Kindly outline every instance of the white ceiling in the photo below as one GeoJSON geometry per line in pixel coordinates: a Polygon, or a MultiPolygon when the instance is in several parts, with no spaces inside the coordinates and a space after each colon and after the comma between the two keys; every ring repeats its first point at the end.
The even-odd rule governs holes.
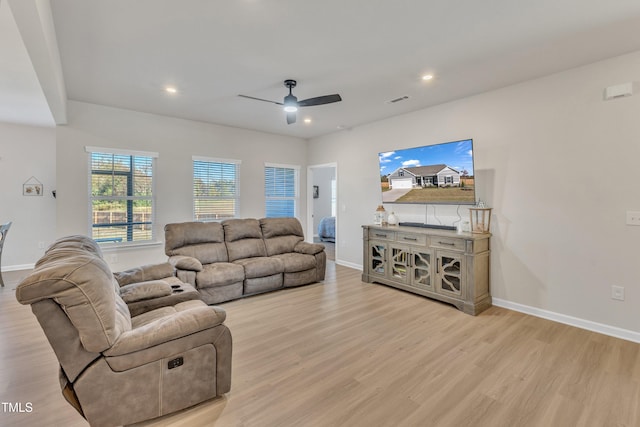
{"type": "MultiPolygon", "coordinates": [[[[640,49],[640,0],[484,0],[217,0],[91,0],[50,0],[68,99],[285,135],[309,138],[454,100],[640,49]],[[240,98],[238,94],[279,101],[288,93],[281,82],[289,77],[299,81],[293,93],[301,99],[339,92],[344,100],[339,103],[301,109],[296,125],[286,125],[284,113],[278,105],[240,98]],[[172,97],[162,90],[165,85],[173,85],[180,91],[172,97]],[[427,83],[419,78],[428,71],[436,77],[427,83]],[[410,99],[389,105],[388,100],[407,95],[410,99]],[[310,125],[301,120],[306,117],[313,119],[310,125]]],[[[2,76],[12,68],[2,61],[2,76]]]]}

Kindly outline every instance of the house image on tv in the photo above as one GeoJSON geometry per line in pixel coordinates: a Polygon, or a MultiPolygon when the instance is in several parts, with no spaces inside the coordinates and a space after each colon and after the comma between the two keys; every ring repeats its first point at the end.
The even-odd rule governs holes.
{"type": "Polygon", "coordinates": [[[435,165],[397,168],[393,173],[388,175],[389,189],[410,189],[420,187],[441,187],[460,186],[462,173],[444,164],[435,165]]]}

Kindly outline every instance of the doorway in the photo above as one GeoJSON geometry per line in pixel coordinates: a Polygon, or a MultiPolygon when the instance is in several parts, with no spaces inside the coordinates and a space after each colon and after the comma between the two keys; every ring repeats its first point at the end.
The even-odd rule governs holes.
{"type": "Polygon", "coordinates": [[[337,258],[338,224],[337,193],[338,181],[336,163],[327,163],[329,164],[313,165],[308,167],[307,180],[308,207],[307,212],[307,240],[324,244],[326,248],[327,255],[327,259],[334,260],[337,258]]]}

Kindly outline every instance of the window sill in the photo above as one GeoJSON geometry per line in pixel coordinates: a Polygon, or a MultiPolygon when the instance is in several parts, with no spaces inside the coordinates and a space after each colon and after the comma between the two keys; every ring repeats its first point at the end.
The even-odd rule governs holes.
{"type": "Polygon", "coordinates": [[[160,246],[164,242],[155,240],[153,241],[138,242],[116,243],[111,243],[99,244],[99,246],[103,252],[109,252],[117,250],[128,249],[139,249],[147,247],[153,247],[160,246]]]}

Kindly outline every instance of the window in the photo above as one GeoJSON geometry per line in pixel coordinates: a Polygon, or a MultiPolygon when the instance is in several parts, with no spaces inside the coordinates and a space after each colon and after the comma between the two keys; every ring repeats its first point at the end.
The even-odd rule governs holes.
{"type": "Polygon", "coordinates": [[[193,214],[195,220],[202,221],[232,218],[238,214],[239,198],[239,167],[240,161],[193,157],[193,214]]]}
{"type": "Polygon", "coordinates": [[[277,165],[271,165],[267,164],[265,167],[265,217],[295,217],[298,209],[298,184],[299,166],[277,165]]]}
{"type": "Polygon", "coordinates": [[[153,240],[154,201],[153,181],[156,153],[137,152],[86,147],[89,157],[90,182],[89,197],[91,218],[90,222],[91,226],[90,235],[99,243],[147,242],[153,240]]]}

